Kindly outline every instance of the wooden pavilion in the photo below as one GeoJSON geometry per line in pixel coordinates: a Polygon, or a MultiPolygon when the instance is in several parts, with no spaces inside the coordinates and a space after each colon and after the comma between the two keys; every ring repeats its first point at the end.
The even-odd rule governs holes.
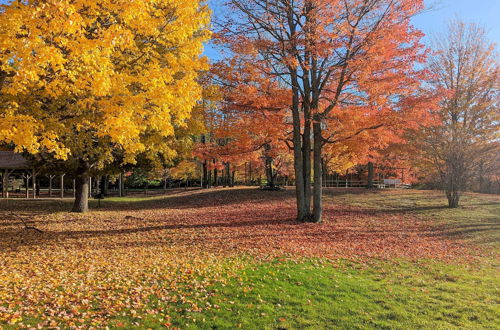
{"type": "Polygon", "coordinates": [[[23,177],[26,178],[31,174],[32,176],[33,171],[29,167],[28,161],[21,155],[12,151],[0,151],[0,172],[2,177],[1,184],[2,198],[9,198],[10,176],[16,171],[23,171],[23,177]]]}

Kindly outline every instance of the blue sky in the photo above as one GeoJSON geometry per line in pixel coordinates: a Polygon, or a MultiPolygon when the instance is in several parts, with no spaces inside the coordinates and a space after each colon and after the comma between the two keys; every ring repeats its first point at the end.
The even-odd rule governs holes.
{"type": "MultiPolygon", "coordinates": [[[[413,20],[415,26],[426,34],[424,41],[427,43],[431,35],[445,31],[446,24],[450,20],[457,17],[469,22],[474,22],[479,24],[485,28],[488,33],[488,37],[494,42],[500,45],[500,0],[426,0],[426,5],[431,9],[417,16],[413,20]]],[[[221,14],[221,5],[219,4],[225,0],[208,0],[216,17],[221,14]]],[[[205,54],[212,59],[217,58],[217,52],[207,45],[205,54]]]]}
{"type": "Polygon", "coordinates": [[[477,23],[485,28],[488,33],[489,39],[500,45],[500,0],[426,0],[426,5],[433,7],[433,9],[414,18],[414,25],[421,30],[427,35],[431,35],[434,33],[438,33],[444,30],[447,22],[451,19],[458,17],[467,21],[477,23]]]}

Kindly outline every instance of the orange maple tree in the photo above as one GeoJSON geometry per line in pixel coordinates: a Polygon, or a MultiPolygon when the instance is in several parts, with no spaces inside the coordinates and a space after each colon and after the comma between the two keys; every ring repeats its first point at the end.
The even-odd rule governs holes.
{"type": "MultiPolygon", "coordinates": [[[[403,0],[399,1],[381,0],[312,0],[296,1],[276,0],[266,1],[265,7],[259,0],[229,0],[228,6],[231,10],[217,35],[220,42],[228,48],[235,58],[245,58],[258,80],[262,76],[279,86],[285,86],[289,91],[285,118],[290,118],[290,141],[293,147],[297,202],[298,220],[320,222],[322,218],[322,165],[326,144],[341,144],[356,138],[361,145],[367,141],[384,144],[384,129],[389,130],[402,125],[409,126],[410,119],[417,120],[426,114],[430,99],[422,96],[421,89],[428,72],[419,69],[417,64],[425,61],[427,52],[420,41],[422,34],[411,25],[410,18],[425,8],[422,0],[403,0]],[[314,178],[314,189],[311,190],[312,173],[314,178]]],[[[249,95],[247,86],[241,97],[249,95]]],[[[244,80],[245,85],[255,86],[244,80]]]]}

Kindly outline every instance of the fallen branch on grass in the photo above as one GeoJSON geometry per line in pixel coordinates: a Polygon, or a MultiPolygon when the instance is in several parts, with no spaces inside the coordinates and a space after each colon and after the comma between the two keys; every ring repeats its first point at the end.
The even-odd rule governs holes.
{"type": "Polygon", "coordinates": [[[34,230],[40,233],[43,233],[43,231],[33,226],[29,226],[27,222],[24,219],[24,218],[14,213],[12,213],[10,214],[20,220],[24,225],[24,229],[29,230],[34,230]]]}

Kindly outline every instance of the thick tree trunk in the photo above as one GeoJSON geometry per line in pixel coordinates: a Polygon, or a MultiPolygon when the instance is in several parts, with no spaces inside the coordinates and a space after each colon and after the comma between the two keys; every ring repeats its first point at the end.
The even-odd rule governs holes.
{"type": "Polygon", "coordinates": [[[467,185],[467,172],[465,164],[465,159],[464,155],[459,152],[457,152],[447,159],[447,171],[445,175],[444,174],[446,184],[445,188],[448,201],[449,208],[455,208],[459,207],[459,203],[462,191],[464,191],[467,185]]]}
{"type": "Polygon", "coordinates": [[[459,185],[457,181],[461,179],[454,176],[457,174],[453,173],[453,172],[448,174],[449,176],[447,182],[446,191],[446,195],[448,200],[448,204],[449,208],[458,208],[459,206],[460,194],[460,189],[459,185]]]}
{"type": "Polygon", "coordinates": [[[106,175],[102,177],[101,188],[101,192],[103,195],[104,196],[108,196],[109,192],[109,188],[108,183],[109,185],[109,179],[107,175],[106,175]]]}
{"type": "MultiPolygon", "coordinates": [[[[311,125],[310,120],[306,119],[303,137],[303,148],[302,152],[303,158],[304,188],[305,208],[306,216],[305,221],[311,221],[307,218],[311,216],[311,194],[312,196],[311,186],[312,182],[311,181],[312,168],[311,163],[311,125]]],[[[308,114],[305,115],[308,116],[308,114]]]]}
{"type": "Polygon", "coordinates": [[[75,178],[76,190],[76,194],[74,204],[71,212],[84,213],[88,211],[89,182],[88,166],[86,164],[81,164],[77,171],[75,178]]]}
{"type": "Polygon", "coordinates": [[[368,179],[367,188],[369,189],[374,188],[374,182],[373,184],[374,174],[374,164],[371,162],[369,162],[368,165],[368,179]]]}
{"type": "Polygon", "coordinates": [[[274,189],[276,185],[274,178],[275,180],[275,178],[273,166],[273,159],[269,154],[271,150],[272,149],[270,144],[265,144],[264,147],[265,151],[264,152],[265,164],[265,168],[267,183],[267,187],[270,188],[274,189]]]}
{"type": "Polygon", "coordinates": [[[484,169],[484,163],[482,160],[479,166],[479,192],[482,193],[486,192],[484,188],[485,184],[484,175],[483,177],[484,169]]]}
{"type": "Polygon", "coordinates": [[[460,194],[458,191],[454,190],[450,190],[445,194],[447,195],[448,203],[449,208],[458,208],[459,206],[460,194]]]}
{"type": "MultiPolygon", "coordinates": [[[[294,164],[294,168],[296,184],[297,220],[303,222],[309,217],[309,212],[306,211],[304,180],[304,170],[303,165],[302,144],[301,125],[300,112],[300,106],[299,87],[297,71],[295,70],[291,70],[292,86],[292,108],[293,130],[293,138],[294,164]]],[[[293,30],[291,34],[295,34],[293,30]]]]}
{"type": "Polygon", "coordinates": [[[202,188],[209,188],[209,181],[208,176],[207,163],[205,160],[203,163],[202,184],[202,188]]]}
{"type": "Polygon", "coordinates": [[[322,222],[322,157],[322,143],[323,145],[321,122],[316,119],[313,125],[314,137],[314,177],[313,200],[313,214],[312,221],[317,223],[322,222]]]}

